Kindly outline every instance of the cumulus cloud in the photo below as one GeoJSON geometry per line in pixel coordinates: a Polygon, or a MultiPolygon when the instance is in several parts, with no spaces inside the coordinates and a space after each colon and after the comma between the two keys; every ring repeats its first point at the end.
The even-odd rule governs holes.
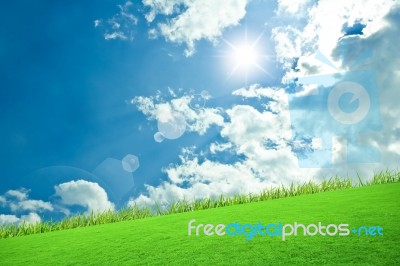
{"type": "MultiPolygon", "coordinates": [[[[143,0],[143,4],[151,10],[146,15],[147,22],[152,22],[158,14],[167,16],[167,21],[158,24],[157,32],[166,38],[167,41],[181,44],[184,43],[188,46],[185,52],[185,56],[191,56],[195,51],[195,43],[203,39],[213,41],[220,37],[226,28],[238,25],[240,21],[246,14],[246,6],[249,0],[227,0],[223,1],[203,0],[174,0],[170,1],[150,0],[143,0]]],[[[152,35],[154,35],[156,29],[152,29],[152,35]]]]}
{"type": "Polygon", "coordinates": [[[40,216],[36,213],[30,213],[27,215],[22,215],[20,219],[20,221],[25,221],[27,223],[32,224],[39,223],[41,220],[40,216]]]}
{"type": "MultiPolygon", "coordinates": [[[[180,44],[185,44],[186,48],[184,52],[186,56],[194,55],[196,42],[204,39],[215,43],[222,35],[224,30],[239,24],[246,14],[246,6],[250,0],[227,0],[223,1],[205,0],[173,0],[169,1],[159,0],[141,0],[146,11],[145,18],[151,27],[149,30],[149,38],[154,39],[162,35],[167,41],[180,44]],[[154,25],[154,20],[158,15],[162,21],[154,25]]],[[[131,11],[133,4],[131,1],[127,1],[124,5],[118,5],[119,12],[109,19],[97,19],[93,21],[94,27],[103,30],[105,40],[133,40],[135,28],[138,22],[138,18],[131,11]]]]}
{"type": "Polygon", "coordinates": [[[45,211],[53,211],[53,207],[51,203],[49,202],[45,202],[41,200],[22,200],[24,201],[15,202],[11,202],[10,204],[10,208],[13,212],[22,211],[40,211],[38,212],[45,211]]]}
{"type": "MultiPolygon", "coordinates": [[[[368,47],[374,51],[369,60],[372,63],[367,67],[370,67],[376,76],[377,87],[380,104],[380,118],[382,122],[382,130],[375,132],[366,132],[363,137],[363,141],[378,148],[382,155],[380,167],[396,168],[400,159],[400,153],[398,148],[400,147],[400,121],[398,118],[400,115],[400,109],[398,105],[397,95],[399,95],[400,77],[400,73],[397,68],[400,63],[400,53],[394,43],[398,43],[400,34],[400,27],[397,25],[400,18],[400,4],[392,10],[385,19],[386,26],[379,31],[367,37],[357,36],[347,37],[350,39],[351,47],[368,47]]],[[[334,54],[344,61],[344,66],[351,69],[352,61],[348,62],[344,60],[338,48],[335,50],[334,54]]]]}
{"type": "Polygon", "coordinates": [[[12,224],[17,224],[20,220],[17,216],[13,215],[8,215],[0,214],[0,226],[12,224]]]}
{"type": "Polygon", "coordinates": [[[300,16],[304,15],[315,1],[311,0],[299,0],[295,1],[291,0],[278,0],[278,7],[277,11],[276,11],[278,15],[288,14],[292,16],[300,16]]]}
{"type": "Polygon", "coordinates": [[[5,196],[13,198],[20,201],[24,200],[28,198],[28,195],[29,191],[25,189],[21,189],[19,190],[10,190],[5,193],[5,196]]]}
{"type": "Polygon", "coordinates": [[[91,182],[83,180],[77,180],[60,184],[55,187],[55,195],[61,198],[61,203],[69,206],[74,205],[78,205],[87,208],[87,212],[100,212],[114,209],[114,204],[108,200],[108,196],[105,190],[100,186],[96,183],[91,182]]]}
{"type": "MultiPolygon", "coordinates": [[[[318,93],[318,86],[329,86],[338,81],[326,78],[315,86],[301,84],[306,78],[336,73],[341,73],[342,78],[351,77],[351,72],[355,70],[371,70],[376,77],[376,83],[380,104],[379,116],[382,122],[381,130],[365,127],[365,132],[356,137],[358,142],[377,148],[381,154],[381,162],[366,164],[354,164],[347,161],[347,154],[348,140],[343,136],[335,136],[333,140],[334,144],[333,148],[335,164],[333,170],[321,169],[318,175],[339,174],[345,175],[355,171],[365,176],[370,176],[372,172],[387,169],[397,168],[399,159],[399,137],[398,116],[400,111],[397,104],[396,95],[398,94],[399,74],[396,69],[399,63],[400,54],[393,44],[398,42],[399,30],[398,24],[399,16],[399,3],[394,1],[324,1],[318,1],[308,12],[302,13],[307,22],[300,28],[296,20],[291,24],[273,29],[277,54],[287,72],[282,82],[292,83],[294,79],[300,79],[297,83],[301,96],[318,93]],[[361,35],[345,36],[344,26],[353,26],[356,22],[365,26],[361,35]],[[360,62],[355,61],[360,54],[364,60],[360,62]],[[297,68],[292,67],[295,60],[297,68]]],[[[317,114],[305,111],[311,121],[318,121],[317,114]]],[[[281,12],[281,16],[285,15],[281,12]]]]}
{"type": "MultiPolygon", "coordinates": [[[[291,68],[291,63],[294,58],[306,55],[315,52],[320,51],[329,58],[339,39],[344,36],[343,28],[345,25],[351,26],[358,22],[367,26],[363,30],[364,37],[367,37],[383,28],[387,25],[384,18],[396,3],[396,1],[378,0],[359,1],[355,0],[351,1],[345,0],[334,1],[322,0],[311,6],[309,1],[301,1],[303,5],[299,5],[307,7],[307,12],[299,12],[307,22],[304,26],[296,20],[293,20],[293,24],[281,26],[274,28],[272,32],[276,45],[276,51],[278,59],[282,62],[286,62],[286,67],[291,68]]],[[[278,1],[278,11],[287,10],[295,11],[299,7],[295,6],[292,10],[289,8],[288,1],[278,1]]],[[[282,18],[286,15],[282,12],[277,12],[282,18]]]]}
{"type": "Polygon", "coordinates": [[[217,143],[211,143],[209,148],[211,153],[214,154],[225,151],[229,150],[233,147],[232,143],[229,142],[225,143],[221,143],[215,142],[217,143]]]}
{"type": "Polygon", "coordinates": [[[186,120],[186,129],[190,132],[196,132],[201,135],[205,133],[211,126],[216,125],[220,126],[224,123],[224,118],[221,114],[221,110],[216,108],[203,108],[195,109],[190,106],[193,96],[183,96],[167,101],[158,96],[154,97],[144,97],[140,96],[134,98],[132,101],[138,108],[142,112],[151,120],[156,120],[163,123],[174,120],[174,117],[181,116],[186,120]]]}
{"type": "Polygon", "coordinates": [[[227,150],[244,159],[231,163],[223,163],[209,159],[199,160],[199,156],[189,149],[184,149],[180,157],[181,163],[164,169],[168,179],[157,187],[147,186],[147,193],[131,200],[129,204],[167,204],[173,201],[185,199],[190,200],[207,197],[217,197],[222,194],[227,195],[256,193],[265,188],[282,184],[286,184],[308,180],[315,171],[308,169],[298,169],[297,159],[290,144],[291,140],[290,120],[287,105],[287,101],[284,89],[278,88],[265,88],[256,84],[247,88],[243,88],[233,91],[233,95],[249,98],[253,97],[265,99],[265,110],[259,111],[249,105],[237,105],[225,111],[226,120],[223,124],[219,125],[221,137],[227,142],[223,143],[211,143],[209,147],[212,154],[227,150]]]}
{"type": "Polygon", "coordinates": [[[178,200],[190,200],[205,198],[209,197],[214,198],[222,194],[226,195],[243,194],[253,191],[258,190],[257,186],[261,186],[261,181],[254,178],[251,170],[240,164],[234,165],[223,164],[207,160],[203,163],[199,163],[198,158],[186,161],[185,158],[179,166],[166,170],[170,179],[169,182],[164,182],[157,187],[147,186],[148,195],[141,195],[137,198],[132,200],[127,204],[150,205],[154,205],[154,203],[165,205],[178,200]],[[189,187],[184,188],[181,184],[185,181],[189,183],[189,187]]]}
{"type": "Polygon", "coordinates": [[[241,96],[244,98],[259,98],[257,99],[263,98],[267,100],[264,106],[268,109],[266,110],[277,113],[284,113],[287,109],[287,96],[285,91],[283,88],[275,87],[262,87],[258,84],[253,84],[246,88],[241,88],[232,92],[233,95],[237,96],[241,96]]]}
{"type": "Polygon", "coordinates": [[[32,213],[26,214],[28,215],[23,215],[20,217],[18,217],[14,215],[10,215],[0,214],[0,226],[5,226],[14,224],[17,225],[28,224],[32,224],[39,223],[41,220],[40,216],[36,213],[30,212],[32,213]]]}
{"type": "Polygon", "coordinates": [[[283,183],[287,184],[292,181],[296,181],[300,177],[307,179],[313,174],[313,170],[299,169],[296,155],[293,150],[291,124],[287,98],[284,89],[272,88],[264,88],[257,85],[253,85],[248,88],[243,88],[232,92],[237,95],[244,95],[244,97],[263,97],[265,100],[265,111],[259,111],[249,105],[237,105],[227,111],[230,120],[221,130],[221,136],[230,141],[236,148],[237,154],[245,156],[246,160],[246,166],[254,170],[258,175],[275,184],[283,183]]]}
{"type": "Polygon", "coordinates": [[[29,193],[30,191],[24,188],[17,190],[9,190],[2,196],[0,196],[0,204],[4,207],[8,207],[13,212],[23,212],[25,211],[36,212],[53,211],[53,207],[51,203],[40,200],[29,199],[29,193]]]}

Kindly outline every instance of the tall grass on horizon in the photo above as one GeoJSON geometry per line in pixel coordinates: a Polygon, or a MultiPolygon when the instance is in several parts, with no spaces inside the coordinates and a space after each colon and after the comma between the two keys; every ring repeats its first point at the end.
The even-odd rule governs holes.
{"type": "Polygon", "coordinates": [[[286,186],[280,186],[264,190],[257,194],[226,196],[222,195],[216,199],[206,198],[192,201],[184,200],[171,203],[168,207],[163,208],[156,204],[156,212],[152,211],[149,207],[144,208],[136,205],[131,207],[124,208],[117,211],[113,211],[109,210],[104,212],[98,213],[82,214],[66,217],[60,221],[46,221],[33,224],[29,224],[24,222],[20,225],[5,225],[0,227],[0,239],[61,230],[83,227],[116,222],[140,219],[155,216],[209,209],[269,200],[283,198],[329,191],[380,184],[400,182],[400,171],[390,171],[386,170],[375,174],[371,180],[363,182],[359,176],[359,183],[353,183],[350,178],[341,178],[337,176],[318,183],[311,181],[301,184],[286,186]]]}

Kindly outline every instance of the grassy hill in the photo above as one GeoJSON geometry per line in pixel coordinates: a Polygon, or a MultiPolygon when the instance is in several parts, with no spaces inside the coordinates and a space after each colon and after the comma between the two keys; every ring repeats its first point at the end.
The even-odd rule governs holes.
{"type": "Polygon", "coordinates": [[[400,183],[391,183],[313,194],[199,211],[146,218],[137,220],[53,232],[6,239],[0,239],[0,265],[80,265],[84,264],[101,265],[146,265],[151,264],[166,265],[248,265],[327,264],[400,265],[399,251],[400,239],[400,183]],[[363,232],[360,236],[351,232],[349,236],[302,236],[287,236],[284,242],[280,236],[274,237],[257,235],[251,240],[247,241],[245,236],[215,236],[195,235],[195,229],[188,237],[188,222],[193,219],[197,220],[194,224],[227,224],[238,222],[242,224],[271,223],[299,223],[308,224],[320,222],[325,225],[347,223],[350,230],[362,226],[379,226],[383,228],[383,236],[366,236],[363,232]]]}

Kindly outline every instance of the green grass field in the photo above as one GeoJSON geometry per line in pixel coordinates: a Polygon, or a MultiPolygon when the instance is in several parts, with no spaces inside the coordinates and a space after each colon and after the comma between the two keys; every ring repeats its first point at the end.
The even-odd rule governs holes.
{"type": "Polygon", "coordinates": [[[170,265],[295,265],[349,265],[353,264],[370,265],[400,265],[400,231],[399,227],[400,215],[400,183],[375,185],[265,201],[205,210],[168,215],[67,230],[4,239],[0,239],[0,265],[147,265],[151,264],[170,265]],[[349,236],[290,236],[283,242],[280,237],[256,236],[251,241],[246,241],[245,236],[188,236],[188,222],[192,219],[196,219],[196,223],[228,224],[233,222],[246,223],[292,223],[297,222],[307,224],[321,222],[326,225],[333,224],[348,223],[351,229],[362,225],[383,227],[384,236],[358,236],[351,233],[349,236]]]}

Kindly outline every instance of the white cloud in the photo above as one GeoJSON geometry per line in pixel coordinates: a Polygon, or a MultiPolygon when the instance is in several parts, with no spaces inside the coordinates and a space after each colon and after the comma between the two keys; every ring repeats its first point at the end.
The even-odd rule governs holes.
{"type": "Polygon", "coordinates": [[[226,195],[243,194],[257,191],[261,188],[267,186],[267,184],[256,178],[251,170],[244,165],[239,163],[234,165],[224,164],[207,160],[202,163],[198,162],[197,158],[189,160],[182,158],[182,164],[167,170],[167,174],[169,178],[169,182],[164,182],[157,187],[147,186],[148,196],[142,195],[135,199],[130,199],[129,205],[137,204],[140,205],[154,205],[154,201],[161,205],[165,205],[178,200],[190,200],[206,198],[210,197],[215,198],[222,194],[226,195]],[[182,187],[182,182],[187,182],[191,185],[186,188],[182,187]]]}
{"type": "Polygon", "coordinates": [[[127,39],[127,37],[124,33],[119,31],[120,32],[105,33],[104,36],[105,39],[108,40],[120,39],[125,40],[127,39]]]}
{"type": "Polygon", "coordinates": [[[124,40],[134,40],[134,31],[136,24],[137,26],[138,21],[137,17],[132,14],[130,10],[133,5],[132,1],[128,1],[123,5],[118,5],[119,12],[109,19],[105,20],[98,19],[94,20],[94,28],[100,28],[105,31],[104,36],[105,40],[113,40],[117,39],[124,40]]]}
{"type": "Polygon", "coordinates": [[[101,20],[97,19],[95,20],[94,21],[94,26],[95,28],[99,26],[101,24],[101,20]]]}
{"type": "Polygon", "coordinates": [[[264,111],[259,111],[248,105],[237,105],[226,111],[227,121],[221,125],[221,135],[227,142],[223,144],[211,143],[209,150],[214,153],[228,149],[237,155],[242,155],[244,159],[230,164],[225,164],[220,162],[207,159],[200,161],[197,155],[185,152],[180,156],[181,163],[165,170],[169,180],[156,187],[147,186],[148,195],[142,195],[135,199],[131,199],[130,204],[148,204],[156,202],[160,204],[166,204],[172,201],[185,199],[190,200],[207,197],[217,197],[221,195],[256,193],[267,187],[309,180],[315,171],[308,169],[299,169],[297,165],[297,159],[290,145],[291,137],[290,122],[285,93],[283,89],[273,88],[264,88],[256,84],[246,88],[242,88],[233,92],[233,94],[245,97],[261,97],[266,100],[264,111]],[[268,146],[268,143],[273,143],[274,147],[268,146]]]}
{"type": "MultiPolygon", "coordinates": [[[[339,41],[344,35],[343,29],[344,25],[351,26],[356,22],[361,23],[366,25],[363,31],[363,35],[352,39],[366,39],[383,30],[390,24],[384,18],[395,5],[397,1],[387,1],[383,0],[375,1],[351,1],[343,0],[334,2],[327,0],[321,0],[306,12],[301,12],[302,16],[308,21],[302,28],[295,19],[292,25],[287,25],[278,27],[272,30],[277,56],[287,70],[287,72],[283,79],[283,83],[291,83],[295,78],[299,78],[298,83],[302,83],[309,76],[330,74],[347,71],[350,64],[341,61],[344,59],[338,54],[340,49],[337,48],[339,41]],[[296,69],[292,69],[293,58],[298,58],[296,69]]],[[[310,84],[301,86],[298,95],[307,95],[317,93],[317,86],[310,84]]],[[[279,1],[278,11],[287,9],[288,1],[279,1]]],[[[372,50],[374,50],[370,44],[360,44],[351,46],[358,49],[366,47],[372,50]]],[[[328,83],[318,85],[329,85],[336,80],[324,78],[324,81],[328,83]]],[[[277,12],[281,17],[285,16],[284,12],[277,12]]],[[[357,54],[356,50],[352,50],[351,54],[357,54]]]]}
{"type": "MultiPolygon", "coordinates": [[[[282,62],[290,62],[294,57],[298,57],[297,70],[291,70],[291,64],[283,65],[289,69],[283,81],[287,82],[299,77],[342,72],[345,76],[347,71],[357,70],[353,62],[344,56],[344,49],[349,50],[351,55],[355,56],[362,49],[371,51],[370,58],[362,65],[362,69],[371,69],[376,74],[380,105],[380,116],[383,126],[382,130],[375,132],[366,132],[358,139],[380,150],[382,157],[381,162],[366,164],[351,164],[347,162],[346,153],[347,143],[345,138],[338,136],[334,142],[334,156],[337,163],[333,169],[321,169],[317,176],[346,175],[356,172],[366,177],[370,177],[374,171],[398,168],[400,159],[399,147],[400,125],[399,120],[400,110],[397,99],[400,76],[397,70],[399,63],[399,50],[392,44],[398,42],[400,30],[398,26],[400,5],[395,1],[319,1],[306,15],[308,22],[304,28],[297,28],[293,25],[277,28],[274,30],[287,37],[284,42],[275,36],[277,54],[282,62]],[[344,33],[342,30],[344,25],[352,26],[356,21],[366,25],[362,35],[343,37],[344,33]],[[295,28],[295,34],[290,35],[291,30],[285,30],[285,27],[295,28]]],[[[315,93],[315,88],[303,88],[302,94],[315,93]]],[[[310,120],[318,121],[312,114],[308,113],[310,120]]]]}
{"type": "Polygon", "coordinates": [[[18,190],[10,190],[5,193],[4,196],[0,196],[0,204],[5,207],[9,207],[12,212],[18,212],[29,211],[34,212],[53,211],[53,207],[51,203],[40,200],[35,200],[29,199],[29,190],[23,188],[18,190]]]}
{"type": "Polygon", "coordinates": [[[29,191],[25,189],[20,189],[22,190],[10,190],[5,193],[6,198],[7,197],[11,197],[16,199],[20,201],[24,200],[28,198],[28,193],[29,191]]]}
{"type": "Polygon", "coordinates": [[[13,215],[8,215],[0,214],[0,226],[12,224],[17,224],[20,220],[17,216],[13,215]]]}
{"type": "Polygon", "coordinates": [[[158,97],[140,97],[142,96],[133,98],[132,103],[136,105],[141,112],[146,115],[149,119],[153,119],[162,122],[168,122],[178,115],[184,117],[186,121],[186,129],[190,132],[196,132],[201,135],[205,133],[211,126],[216,125],[221,126],[224,122],[224,118],[221,114],[220,110],[216,108],[204,108],[194,109],[189,106],[193,98],[190,96],[183,96],[179,98],[174,98],[168,102],[158,97]]]}
{"type": "Polygon", "coordinates": [[[82,206],[87,208],[88,212],[100,212],[114,209],[114,204],[108,200],[108,196],[105,190],[96,183],[90,182],[83,180],[77,180],[64,183],[55,186],[55,195],[60,197],[63,204],[68,205],[77,205],[82,206]]]}
{"type": "Polygon", "coordinates": [[[248,168],[253,169],[256,174],[271,183],[278,184],[282,183],[286,184],[303,179],[309,178],[314,171],[307,169],[300,169],[298,166],[297,158],[291,147],[292,137],[290,117],[286,95],[284,89],[268,88],[263,88],[253,85],[247,91],[243,89],[233,92],[237,94],[239,91],[246,96],[253,91],[257,97],[263,93],[268,100],[265,111],[260,112],[253,107],[248,105],[238,105],[227,111],[231,122],[225,124],[221,131],[221,135],[231,142],[236,148],[236,153],[244,155],[246,159],[244,163],[248,168]]]}
{"type": "Polygon", "coordinates": [[[351,1],[347,0],[342,0],[333,2],[328,0],[323,1],[319,1],[316,7],[310,13],[311,15],[309,24],[306,26],[307,38],[317,38],[318,49],[322,52],[328,54],[333,50],[338,40],[343,34],[342,29],[345,24],[351,26],[357,21],[367,25],[363,32],[367,37],[385,26],[383,18],[389,11],[396,1],[380,0],[375,0],[361,1],[355,0],[351,1]]]}
{"type": "Polygon", "coordinates": [[[228,150],[230,150],[232,147],[233,146],[232,143],[228,142],[229,143],[211,143],[209,148],[211,153],[214,154],[228,150]]]}
{"type": "MultiPolygon", "coordinates": [[[[153,39],[163,35],[167,41],[180,44],[186,44],[187,47],[183,53],[187,56],[191,56],[195,51],[195,43],[204,39],[213,42],[217,41],[222,35],[225,29],[236,26],[244,18],[249,0],[226,0],[222,1],[206,0],[172,0],[168,1],[160,0],[142,0],[144,7],[148,10],[144,17],[151,26],[156,16],[160,15],[166,19],[149,29],[149,38],[153,39]]],[[[106,40],[113,40],[117,39],[126,40],[133,40],[135,27],[138,23],[138,19],[130,10],[133,6],[132,1],[128,1],[123,5],[118,5],[119,12],[109,19],[105,20],[101,19],[94,20],[94,27],[102,29],[106,40]]]]}
{"type": "Polygon", "coordinates": [[[35,213],[32,212],[27,215],[22,215],[20,219],[20,223],[22,223],[24,221],[29,224],[33,224],[41,222],[41,220],[40,216],[36,213],[35,213]]]}
{"type": "Polygon", "coordinates": [[[0,226],[5,226],[14,224],[17,225],[22,225],[25,221],[25,224],[32,224],[39,223],[41,220],[40,216],[36,213],[35,213],[32,212],[27,215],[22,215],[20,218],[14,215],[8,215],[0,214],[0,226]]]}
{"type": "Polygon", "coordinates": [[[158,24],[158,32],[162,35],[169,41],[177,43],[184,43],[188,46],[185,52],[185,56],[191,56],[195,51],[195,43],[200,40],[205,39],[210,41],[214,41],[222,35],[224,29],[238,25],[240,21],[246,14],[246,6],[249,0],[227,0],[223,1],[205,0],[174,0],[170,1],[150,0],[143,0],[143,4],[151,9],[146,16],[148,22],[152,22],[158,14],[169,16],[173,15],[173,18],[168,18],[166,22],[158,24]]]}
{"type": "Polygon", "coordinates": [[[11,202],[10,204],[10,208],[13,212],[22,211],[53,211],[53,208],[50,202],[45,202],[41,200],[22,200],[24,201],[15,202],[11,202]]]}
{"type": "MultiPolygon", "coordinates": [[[[253,84],[246,88],[241,88],[232,92],[233,95],[237,96],[241,96],[244,98],[259,98],[257,99],[263,98],[268,101],[264,105],[268,111],[275,113],[284,113],[287,109],[287,96],[285,90],[281,88],[275,87],[265,87],[267,88],[262,87],[258,84],[253,84]]],[[[289,118],[286,115],[285,119],[289,118]]]]}
{"type": "Polygon", "coordinates": [[[313,3],[315,1],[311,0],[295,0],[297,1],[289,0],[278,0],[278,10],[275,12],[279,15],[285,15],[287,14],[291,16],[300,16],[304,15],[313,3]]]}
{"type": "Polygon", "coordinates": [[[1,196],[0,197],[0,204],[1,206],[5,206],[5,205],[7,201],[5,197],[1,196]]]}
{"type": "MultiPolygon", "coordinates": [[[[375,132],[365,132],[364,141],[370,145],[378,147],[382,155],[382,159],[381,163],[375,166],[375,168],[386,169],[384,168],[395,169],[399,167],[400,157],[400,119],[400,109],[398,104],[398,100],[400,80],[400,72],[397,70],[400,63],[400,53],[397,47],[392,44],[399,42],[400,30],[398,22],[400,18],[400,4],[397,8],[392,10],[386,18],[386,22],[387,26],[379,31],[367,37],[355,36],[351,37],[351,47],[367,47],[374,51],[370,59],[372,63],[369,67],[373,70],[377,80],[377,88],[379,93],[380,109],[380,118],[382,122],[382,130],[375,132]]],[[[345,62],[345,68],[353,62],[345,62]]],[[[337,49],[334,55],[341,56],[337,49]]]]}
{"type": "Polygon", "coordinates": [[[253,84],[246,88],[241,88],[233,91],[232,94],[236,96],[241,96],[245,98],[260,98],[265,97],[272,98],[274,99],[278,97],[277,94],[282,94],[282,90],[279,88],[269,88],[271,87],[264,88],[262,87],[258,84],[253,84]]]}
{"type": "Polygon", "coordinates": [[[290,128],[286,127],[291,124],[289,122],[289,117],[285,117],[282,115],[276,115],[270,112],[260,112],[250,105],[237,105],[227,111],[231,122],[225,124],[225,125],[221,131],[221,135],[229,140],[234,144],[238,146],[244,147],[248,145],[252,147],[252,141],[257,141],[261,145],[263,140],[270,139],[276,140],[283,137],[286,138],[290,138],[291,134],[290,128]],[[285,133],[282,135],[278,135],[278,133],[285,133]]]}
{"type": "Polygon", "coordinates": [[[186,1],[178,0],[172,0],[168,1],[158,0],[142,0],[143,5],[150,8],[150,10],[145,16],[147,21],[149,22],[153,22],[153,21],[157,15],[158,14],[166,15],[167,16],[171,15],[180,11],[179,6],[179,5],[184,3],[186,1]]]}
{"type": "MultiPolygon", "coordinates": [[[[288,25],[276,27],[272,32],[276,45],[275,49],[277,54],[278,60],[285,63],[286,68],[292,67],[288,62],[292,61],[294,57],[306,56],[314,52],[320,51],[329,58],[338,41],[344,34],[342,29],[344,25],[352,26],[357,22],[367,25],[363,32],[365,37],[367,37],[383,28],[386,24],[384,17],[397,2],[394,0],[369,0],[365,1],[353,0],[340,0],[336,1],[322,0],[312,6],[306,3],[307,12],[299,12],[307,22],[304,27],[298,27],[299,23],[293,19],[293,25],[288,25]]],[[[293,5],[292,1],[279,1],[277,14],[282,18],[287,15],[279,11],[285,10],[289,10],[293,11],[297,9],[297,5],[293,5]]]]}

